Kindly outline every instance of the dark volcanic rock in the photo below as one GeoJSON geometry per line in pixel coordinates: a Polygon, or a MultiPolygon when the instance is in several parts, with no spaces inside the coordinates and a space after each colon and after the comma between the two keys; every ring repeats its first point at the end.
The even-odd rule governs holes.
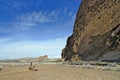
{"type": "Polygon", "coordinates": [[[78,56],[80,60],[103,60],[112,61],[110,60],[116,61],[120,61],[120,0],[83,0],[81,5],[76,16],[76,20],[74,25],[73,34],[69,37],[68,37],[66,46],[62,51],[62,58],[66,60],[74,60],[71,58],[76,58],[75,55],[80,55],[78,56]]]}

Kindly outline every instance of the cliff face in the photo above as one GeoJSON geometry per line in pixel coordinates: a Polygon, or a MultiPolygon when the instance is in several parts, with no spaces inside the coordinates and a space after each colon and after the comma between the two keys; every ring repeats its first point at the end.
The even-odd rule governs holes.
{"type": "Polygon", "coordinates": [[[76,61],[80,59],[81,60],[99,60],[116,61],[120,61],[120,0],[83,0],[81,5],[76,16],[76,20],[74,25],[73,34],[69,37],[68,37],[66,46],[62,51],[62,58],[66,60],[72,60],[76,61]]]}

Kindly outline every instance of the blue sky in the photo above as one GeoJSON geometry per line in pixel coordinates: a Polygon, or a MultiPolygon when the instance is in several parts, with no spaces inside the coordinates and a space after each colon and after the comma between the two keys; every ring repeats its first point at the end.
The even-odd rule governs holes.
{"type": "Polygon", "coordinates": [[[0,0],[0,44],[0,59],[12,58],[31,57],[35,57],[45,55],[47,54],[50,58],[60,57],[62,48],[66,47],[65,46],[67,37],[71,35],[73,30],[73,27],[75,19],[76,14],[81,2],[81,0],[0,0]]]}

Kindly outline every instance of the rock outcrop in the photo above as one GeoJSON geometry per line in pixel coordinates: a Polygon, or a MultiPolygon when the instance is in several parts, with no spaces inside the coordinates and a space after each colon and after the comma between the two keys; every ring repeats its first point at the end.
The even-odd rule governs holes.
{"type": "Polygon", "coordinates": [[[74,26],[73,33],[69,38],[68,36],[66,47],[62,50],[62,54],[61,54],[63,59],[68,60],[75,60],[77,61],[79,57],[79,60],[96,60],[113,61],[120,61],[120,0],[83,0],[76,16],[76,20],[74,26]]]}

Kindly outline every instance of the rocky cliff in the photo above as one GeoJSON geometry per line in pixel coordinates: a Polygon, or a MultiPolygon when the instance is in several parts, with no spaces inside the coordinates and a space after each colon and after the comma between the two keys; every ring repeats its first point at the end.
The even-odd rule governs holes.
{"type": "Polygon", "coordinates": [[[73,33],[70,37],[68,37],[66,46],[62,51],[62,58],[66,60],[78,61],[79,60],[97,60],[114,61],[120,61],[120,0],[83,0],[77,13],[75,22],[74,26],[73,33]]]}

